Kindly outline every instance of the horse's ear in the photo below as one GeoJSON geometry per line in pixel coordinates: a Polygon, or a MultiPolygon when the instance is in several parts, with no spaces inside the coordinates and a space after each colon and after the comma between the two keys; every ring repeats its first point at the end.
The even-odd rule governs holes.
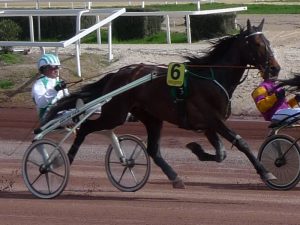
{"type": "Polygon", "coordinates": [[[259,26],[258,27],[258,31],[262,31],[264,23],[264,19],[263,18],[259,26]]]}
{"type": "Polygon", "coordinates": [[[242,27],[243,26],[237,23],[236,25],[238,26],[240,33],[245,29],[242,27]]]}
{"type": "Polygon", "coordinates": [[[251,31],[251,24],[249,18],[247,21],[247,30],[250,31],[251,31]]]}

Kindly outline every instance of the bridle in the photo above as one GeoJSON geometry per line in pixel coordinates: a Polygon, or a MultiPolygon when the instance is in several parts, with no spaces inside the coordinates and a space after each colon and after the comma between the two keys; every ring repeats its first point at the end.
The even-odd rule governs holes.
{"type": "MultiPolygon", "coordinates": [[[[262,35],[262,41],[264,42],[266,54],[265,64],[263,65],[259,65],[254,67],[256,68],[264,73],[265,73],[269,74],[271,70],[270,67],[271,69],[270,63],[270,59],[274,58],[273,50],[271,48],[267,40],[261,31],[257,31],[245,36],[246,41],[246,45],[250,44],[249,43],[247,39],[250,37],[258,35],[262,35]]],[[[251,50],[250,53],[252,53],[252,57],[251,58],[253,62],[257,62],[258,61],[257,59],[252,52],[251,50]]]]}
{"type": "MultiPolygon", "coordinates": [[[[271,49],[267,40],[261,31],[257,31],[243,37],[246,41],[246,45],[250,44],[249,43],[247,39],[254,36],[258,35],[262,35],[262,39],[265,45],[266,57],[264,68],[263,69],[263,65],[257,65],[251,66],[245,65],[247,66],[233,65],[189,65],[186,67],[196,68],[194,67],[203,68],[214,68],[235,69],[243,69],[247,70],[246,76],[245,74],[236,85],[236,86],[244,82],[248,75],[250,69],[257,69],[264,72],[265,73],[270,71],[270,59],[274,57],[272,49],[271,49]]],[[[229,103],[227,104],[230,104],[230,98],[228,93],[226,89],[214,79],[212,80],[224,91],[229,103]]],[[[252,57],[251,54],[250,57],[253,62],[258,62],[257,58],[253,52],[254,51],[250,51],[250,54],[252,53],[252,57]]]]}

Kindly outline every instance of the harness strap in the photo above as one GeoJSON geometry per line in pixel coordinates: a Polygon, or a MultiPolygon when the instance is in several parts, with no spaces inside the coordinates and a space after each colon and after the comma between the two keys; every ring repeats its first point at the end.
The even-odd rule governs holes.
{"type": "Polygon", "coordinates": [[[249,38],[249,37],[261,34],[262,34],[264,33],[260,31],[256,31],[258,32],[255,32],[246,36],[245,35],[245,39],[249,38]]]}
{"type": "Polygon", "coordinates": [[[188,86],[189,88],[188,81],[188,77],[189,73],[185,73],[183,85],[180,87],[171,87],[171,94],[177,106],[179,122],[179,125],[178,125],[180,128],[189,129],[190,126],[189,125],[187,121],[186,106],[186,100],[185,100],[189,93],[188,86]]]}
{"type": "Polygon", "coordinates": [[[211,67],[210,70],[212,77],[212,81],[218,86],[222,89],[226,96],[228,101],[230,101],[230,98],[228,93],[226,89],[215,79],[213,70],[211,67]]]}
{"type": "Polygon", "coordinates": [[[215,77],[214,73],[213,68],[210,68],[211,77],[207,77],[201,76],[197,74],[191,73],[193,72],[188,71],[188,73],[196,77],[212,81],[215,84],[224,92],[226,97],[227,97],[228,105],[227,103],[226,116],[224,117],[228,117],[231,110],[231,99],[227,91],[215,78],[215,77]]]}
{"type": "Polygon", "coordinates": [[[224,92],[226,96],[228,101],[230,102],[231,101],[228,93],[226,89],[215,79],[215,75],[213,70],[214,69],[210,68],[211,77],[207,77],[201,76],[197,74],[195,74],[189,71],[188,72],[192,75],[196,77],[198,77],[206,80],[210,80],[215,83],[218,87],[220,87],[223,92],[224,92]]]}

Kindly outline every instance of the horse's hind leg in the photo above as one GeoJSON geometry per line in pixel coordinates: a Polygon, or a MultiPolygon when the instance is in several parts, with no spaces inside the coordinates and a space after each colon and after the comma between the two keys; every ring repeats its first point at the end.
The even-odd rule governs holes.
{"type": "Polygon", "coordinates": [[[87,120],[86,122],[82,124],[79,130],[77,131],[76,136],[74,140],[72,145],[67,154],[70,162],[70,164],[72,164],[79,149],[82,143],[84,142],[85,138],[87,135],[96,131],[99,131],[104,129],[102,125],[101,127],[101,123],[98,127],[97,123],[98,121],[101,117],[99,118],[91,121],[87,120]]]}
{"type": "Polygon", "coordinates": [[[72,163],[81,145],[85,139],[87,135],[96,131],[106,130],[110,130],[114,128],[119,125],[121,125],[125,122],[127,115],[128,111],[126,107],[121,107],[120,104],[119,110],[114,110],[118,107],[114,108],[111,108],[112,104],[111,103],[109,108],[103,108],[102,112],[100,117],[95,120],[88,120],[83,123],[80,128],[76,135],[75,139],[68,153],[68,155],[70,163],[72,163]]]}
{"type": "Polygon", "coordinates": [[[206,136],[209,141],[216,151],[216,155],[210,154],[205,152],[201,146],[197,143],[196,142],[192,142],[186,145],[186,147],[190,149],[198,158],[201,161],[211,161],[222,162],[226,157],[226,151],[224,146],[221,140],[218,136],[217,133],[210,130],[207,130],[205,133],[206,136]]]}

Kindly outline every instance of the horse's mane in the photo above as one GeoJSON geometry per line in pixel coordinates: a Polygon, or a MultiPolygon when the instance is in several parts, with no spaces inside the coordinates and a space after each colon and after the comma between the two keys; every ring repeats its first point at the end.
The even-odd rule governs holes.
{"type": "Polygon", "coordinates": [[[226,53],[228,49],[232,46],[232,44],[237,38],[240,34],[235,34],[237,35],[231,35],[221,38],[218,39],[214,41],[210,41],[211,47],[203,53],[206,55],[200,56],[193,55],[191,56],[187,56],[183,57],[190,61],[186,63],[189,64],[195,64],[200,65],[198,64],[205,65],[210,64],[223,57],[226,53]]]}
{"type": "Polygon", "coordinates": [[[277,82],[279,87],[285,86],[289,86],[290,88],[293,87],[298,91],[300,90],[300,73],[292,73],[293,77],[289,79],[278,79],[277,82]]]}

